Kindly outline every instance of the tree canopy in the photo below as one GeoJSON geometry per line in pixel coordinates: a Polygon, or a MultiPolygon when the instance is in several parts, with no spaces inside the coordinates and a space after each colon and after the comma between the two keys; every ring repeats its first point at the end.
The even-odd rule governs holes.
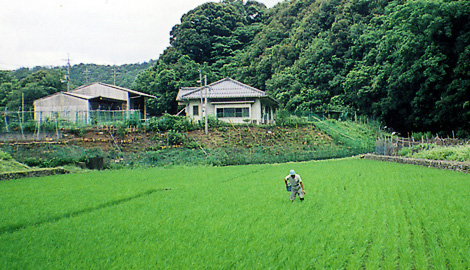
{"type": "MultiPolygon", "coordinates": [[[[12,71],[0,71],[0,110],[10,110],[14,111],[19,110],[24,101],[24,110],[33,110],[33,101],[58,92],[67,90],[67,82],[64,77],[67,72],[67,67],[38,67],[32,68],[22,68],[12,71]]],[[[111,84],[115,84],[127,88],[131,88],[138,74],[152,66],[154,61],[138,64],[128,64],[117,66],[89,64],[80,64],[74,65],[69,68],[70,74],[70,89],[96,82],[101,82],[111,84]]]]}
{"type": "MultiPolygon", "coordinates": [[[[209,83],[228,76],[265,91],[279,101],[281,108],[294,113],[342,111],[375,117],[388,126],[402,132],[428,131],[448,135],[454,133],[461,137],[470,137],[470,19],[470,1],[462,0],[296,0],[284,1],[269,9],[265,5],[252,0],[225,0],[218,2],[208,2],[189,11],[181,17],[181,22],[173,27],[170,34],[170,45],[158,59],[142,65],[119,66],[116,84],[157,96],[157,100],[149,100],[150,114],[176,113],[178,109],[175,98],[180,87],[198,86],[199,70],[208,77],[209,83]]],[[[62,90],[65,86],[61,79],[65,73],[64,68],[45,69],[24,69],[0,73],[0,107],[18,108],[20,97],[24,94],[28,100],[62,90]]],[[[90,82],[97,81],[113,83],[113,67],[81,64],[71,68],[72,78],[81,78],[72,82],[73,87],[86,83],[87,68],[94,78],[90,82]]]]}
{"type": "Polygon", "coordinates": [[[153,67],[140,75],[136,82],[136,87],[162,97],[156,113],[168,112],[175,113],[177,109],[174,98],[180,86],[197,86],[198,70],[203,67],[212,81],[229,76],[267,92],[279,101],[283,109],[296,113],[338,110],[376,117],[387,125],[399,131],[428,131],[449,134],[454,131],[463,136],[470,136],[470,19],[470,1],[432,0],[307,0],[285,1],[270,9],[254,1],[226,0],[219,3],[206,3],[183,15],[180,24],[175,25],[170,35],[171,44],[153,67]],[[168,81],[170,74],[175,78],[168,81]]]}

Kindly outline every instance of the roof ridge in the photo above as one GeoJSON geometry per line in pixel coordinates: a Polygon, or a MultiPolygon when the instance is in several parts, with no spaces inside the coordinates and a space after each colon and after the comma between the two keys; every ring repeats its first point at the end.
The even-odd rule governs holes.
{"type": "Polygon", "coordinates": [[[112,88],[130,93],[138,94],[138,95],[150,97],[155,98],[157,98],[153,95],[152,95],[134,90],[119,86],[108,84],[100,82],[96,82],[89,84],[78,87],[70,91],[72,93],[78,90],[80,90],[84,88],[89,87],[93,85],[99,85],[112,88]]]}
{"type": "Polygon", "coordinates": [[[242,85],[242,86],[250,88],[252,90],[260,92],[266,94],[266,92],[262,90],[256,88],[241,82],[228,77],[226,78],[229,79],[235,83],[242,85]]]}
{"type": "MultiPolygon", "coordinates": [[[[202,90],[207,87],[211,88],[223,82],[228,81],[243,87],[247,88],[251,90],[267,96],[267,95],[264,91],[253,87],[238,81],[230,77],[226,77],[210,84],[205,86],[195,87],[194,86],[194,90],[184,94],[179,97],[181,98],[191,95],[202,90]]],[[[182,88],[179,90],[183,90],[183,86],[182,88]]]]}

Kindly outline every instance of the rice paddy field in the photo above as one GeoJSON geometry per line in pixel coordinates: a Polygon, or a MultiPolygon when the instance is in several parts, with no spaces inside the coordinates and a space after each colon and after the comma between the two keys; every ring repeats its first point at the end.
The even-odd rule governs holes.
{"type": "Polygon", "coordinates": [[[470,175],[416,166],[350,158],[346,159],[300,163],[223,167],[175,167],[132,170],[105,171],[6,181],[0,182],[0,269],[466,269],[470,268],[470,200],[470,175]],[[304,203],[297,200],[291,203],[282,178],[293,168],[302,178],[307,192],[304,203]]]}

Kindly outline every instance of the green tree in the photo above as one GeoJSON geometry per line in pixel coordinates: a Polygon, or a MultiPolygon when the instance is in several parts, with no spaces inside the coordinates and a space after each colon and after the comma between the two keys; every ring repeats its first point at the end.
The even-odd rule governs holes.
{"type": "MultiPolygon", "coordinates": [[[[155,95],[158,99],[149,99],[148,102],[149,113],[153,115],[162,115],[165,113],[175,114],[177,110],[176,96],[180,88],[197,86],[197,81],[199,78],[199,70],[201,66],[187,56],[182,56],[176,63],[169,65],[159,61],[154,67],[143,72],[137,78],[133,88],[139,91],[150,94],[155,95]]],[[[207,75],[209,70],[205,70],[207,75]]]]}
{"type": "Polygon", "coordinates": [[[6,98],[13,90],[16,83],[16,80],[10,76],[10,72],[6,71],[0,71],[0,108],[5,107],[5,106],[7,102],[6,98]]]}
{"type": "Polygon", "coordinates": [[[242,45],[233,34],[238,27],[242,27],[247,23],[246,18],[240,9],[240,5],[241,1],[224,1],[221,3],[214,3],[210,2],[202,5],[184,15],[181,20],[181,24],[175,25],[171,32],[170,44],[180,53],[188,56],[193,60],[201,64],[205,62],[212,64],[225,57],[232,56],[234,50],[242,45]]]}
{"type": "Polygon", "coordinates": [[[32,110],[34,100],[53,94],[57,92],[66,90],[66,84],[60,80],[63,76],[60,72],[54,71],[40,70],[31,74],[19,81],[17,87],[11,90],[5,98],[5,106],[10,110],[18,110],[22,105],[23,97],[25,106],[24,110],[32,110]]]}

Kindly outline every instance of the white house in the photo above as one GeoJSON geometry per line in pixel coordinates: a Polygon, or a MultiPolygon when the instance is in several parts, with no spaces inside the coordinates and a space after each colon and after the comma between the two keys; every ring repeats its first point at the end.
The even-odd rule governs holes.
{"type": "Polygon", "coordinates": [[[35,120],[58,117],[70,121],[87,121],[91,112],[96,111],[140,111],[145,117],[146,113],[146,107],[145,98],[156,98],[154,96],[118,86],[101,83],[93,83],[93,84],[80,87],[68,92],[61,92],[33,101],[35,115],[34,113],[35,120]]]}
{"type": "Polygon", "coordinates": [[[191,117],[194,121],[202,120],[204,116],[203,109],[207,98],[207,115],[211,116],[215,116],[220,120],[233,123],[241,123],[248,122],[258,124],[268,124],[274,122],[274,114],[278,106],[278,102],[269,96],[263,91],[247,85],[230,78],[226,78],[205,86],[199,87],[190,87],[180,89],[176,99],[179,105],[183,105],[187,116],[191,117]]]}

